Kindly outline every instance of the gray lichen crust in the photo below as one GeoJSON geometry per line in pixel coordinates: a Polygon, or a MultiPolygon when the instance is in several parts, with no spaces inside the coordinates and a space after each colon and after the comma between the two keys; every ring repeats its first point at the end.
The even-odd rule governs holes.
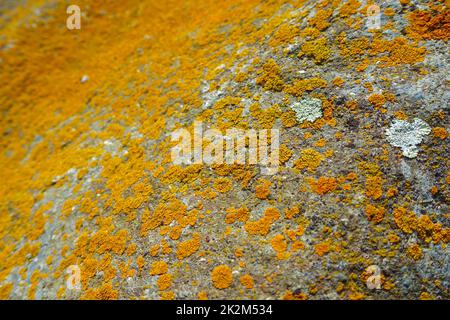
{"type": "Polygon", "coordinates": [[[303,99],[299,102],[295,102],[291,107],[295,112],[297,121],[301,123],[305,121],[313,122],[318,118],[322,117],[322,100],[315,98],[308,97],[303,99]]]}
{"type": "Polygon", "coordinates": [[[418,148],[417,145],[420,144],[425,136],[431,133],[431,128],[426,122],[416,117],[412,123],[402,120],[395,119],[390,128],[386,129],[386,133],[387,139],[392,146],[399,147],[402,149],[403,155],[409,158],[413,158],[417,156],[418,152],[418,148]]]}

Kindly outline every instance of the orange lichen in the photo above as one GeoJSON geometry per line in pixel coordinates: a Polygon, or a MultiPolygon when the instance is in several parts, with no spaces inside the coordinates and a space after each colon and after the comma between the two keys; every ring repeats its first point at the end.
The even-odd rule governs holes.
{"type": "Polygon", "coordinates": [[[324,157],[322,154],[317,151],[313,149],[309,148],[310,149],[305,149],[301,151],[301,156],[298,160],[294,161],[294,165],[297,169],[301,170],[306,169],[310,172],[314,172],[320,165],[324,157]]]}
{"type": "Polygon", "coordinates": [[[321,242],[323,243],[316,244],[314,247],[316,254],[320,256],[321,257],[328,253],[330,250],[330,244],[327,242],[321,242]]]}
{"type": "Polygon", "coordinates": [[[245,81],[248,77],[248,75],[247,74],[243,72],[240,72],[236,75],[235,80],[235,81],[240,83],[241,82],[245,81]]]}
{"type": "Polygon", "coordinates": [[[158,253],[160,249],[160,245],[158,244],[151,246],[149,251],[151,256],[156,257],[154,256],[158,255],[158,253]]]}
{"type": "Polygon", "coordinates": [[[163,274],[159,276],[157,282],[158,289],[161,291],[166,290],[172,285],[172,275],[170,274],[163,274]]]}
{"type": "Polygon", "coordinates": [[[395,10],[392,8],[387,8],[384,10],[384,14],[387,16],[391,17],[395,15],[395,10]]]}
{"type": "Polygon", "coordinates": [[[284,127],[289,128],[291,128],[297,125],[296,115],[295,111],[291,110],[288,110],[281,115],[281,121],[284,127]]]}
{"type": "Polygon", "coordinates": [[[131,256],[135,254],[137,250],[137,244],[135,243],[131,243],[126,250],[126,254],[129,256],[131,256]]]}
{"type": "Polygon", "coordinates": [[[293,153],[292,152],[285,144],[281,144],[279,150],[279,160],[280,164],[283,164],[287,162],[291,158],[293,153]]]}
{"type": "Polygon", "coordinates": [[[360,72],[362,72],[366,70],[369,66],[370,64],[370,60],[367,58],[364,59],[357,65],[356,70],[360,72]]]}
{"type": "Polygon", "coordinates": [[[254,281],[252,276],[247,274],[240,277],[240,283],[247,289],[252,289],[254,286],[254,281]]]}
{"type": "Polygon", "coordinates": [[[328,20],[331,15],[332,15],[333,11],[332,9],[328,9],[326,10],[318,10],[313,18],[309,19],[309,23],[316,28],[321,31],[327,28],[330,24],[327,20],[328,20]]]}
{"type": "Polygon", "coordinates": [[[286,259],[288,257],[286,253],[287,248],[288,246],[284,236],[280,234],[279,234],[274,237],[273,237],[271,241],[271,245],[274,250],[277,254],[277,258],[281,260],[284,259],[286,259]]]}
{"type": "Polygon", "coordinates": [[[367,90],[369,93],[372,93],[374,89],[373,86],[374,85],[370,82],[365,82],[363,85],[367,90]]]}
{"type": "Polygon", "coordinates": [[[422,248],[417,244],[412,244],[414,245],[409,246],[406,250],[407,255],[411,258],[417,261],[418,260],[420,260],[423,256],[422,248]]]}
{"type": "Polygon", "coordinates": [[[385,208],[381,206],[376,206],[369,204],[366,206],[365,212],[369,220],[375,223],[378,223],[382,221],[384,217],[385,212],[385,208]]]}
{"type": "Polygon", "coordinates": [[[5,300],[8,298],[13,288],[14,287],[12,283],[6,283],[0,287],[0,299],[5,300]]]}
{"type": "Polygon", "coordinates": [[[398,111],[394,113],[394,115],[397,119],[402,120],[407,120],[408,118],[408,116],[402,111],[398,111]]]}
{"type": "Polygon", "coordinates": [[[249,210],[245,207],[240,208],[236,209],[236,208],[231,207],[226,210],[227,214],[225,219],[226,223],[231,224],[237,221],[245,222],[248,220],[249,216],[249,210]]]}
{"type": "Polygon", "coordinates": [[[302,96],[304,92],[311,91],[318,88],[324,88],[328,85],[327,84],[326,80],[319,78],[308,78],[310,79],[305,79],[295,80],[292,85],[290,85],[285,88],[285,92],[291,94],[295,96],[300,97],[302,96]]]}
{"type": "Polygon", "coordinates": [[[381,62],[379,65],[381,67],[388,67],[397,65],[402,64],[413,64],[424,61],[426,50],[424,47],[418,47],[413,44],[410,44],[407,39],[401,37],[391,40],[386,40],[377,38],[372,41],[370,53],[372,55],[376,55],[386,53],[386,52],[390,54],[376,58],[381,62]]]}
{"type": "MultiPolygon", "coordinates": [[[[36,298],[43,287],[41,297],[73,298],[65,295],[65,270],[72,265],[79,265],[82,272],[82,290],[71,294],[82,299],[129,299],[131,292],[119,285],[129,277],[159,276],[156,283],[161,299],[175,299],[173,277],[188,271],[198,276],[189,261],[204,256],[209,264],[228,254],[237,260],[238,269],[253,268],[250,258],[256,241],[272,246],[279,258],[287,258],[291,253],[306,248],[300,236],[314,237],[315,230],[306,228],[306,219],[295,204],[306,199],[305,208],[315,210],[317,197],[292,198],[283,192],[298,184],[307,193],[307,181],[313,191],[321,195],[337,190],[335,194],[318,201],[341,201],[365,209],[368,219],[376,223],[381,222],[386,211],[394,205],[394,222],[401,232],[416,233],[419,243],[449,243],[450,230],[434,220],[434,213],[418,215],[394,203],[410,203],[415,208],[409,184],[394,183],[388,166],[363,168],[366,174],[359,179],[334,171],[340,162],[324,167],[325,157],[340,156],[340,147],[354,141],[340,126],[343,119],[333,118],[333,105],[342,93],[343,79],[334,75],[345,74],[349,85],[355,80],[346,70],[368,71],[379,78],[356,80],[367,89],[369,102],[379,111],[396,100],[392,93],[372,93],[381,88],[392,88],[390,74],[403,76],[402,65],[422,62],[427,54],[433,54],[433,44],[413,40],[448,40],[449,12],[441,0],[408,14],[410,24],[404,37],[396,37],[399,22],[394,18],[383,27],[391,33],[375,31],[360,39],[355,31],[363,25],[367,7],[355,0],[313,2],[301,10],[301,2],[287,7],[276,1],[206,1],[200,6],[188,1],[181,6],[173,1],[142,5],[137,0],[104,2],[86,1],[82,17],[91,17],[80,32],[66,30],[54,16],[65,10],[64,2],[42,7],[41,1],[29,1],[23,6],[8,8],[3,18],[0,57],[3,75],[0,79],[1,133],[0,153],[2,185],[0,189],[0,298],[36,298]],[[185,127],[191,131],[190,120],[202,120],[206,127],[254,129],[277,127],[281,121],[284,130],[279,159],[284,173],[259,182],[258,168],[245,165],[172,165],[170,131],[185,127]],[[296,113],[287,106],[307,92],[323,101],[323,117],[312,124],[298,124],[296,113]],[[218,256],[209,248],[200,253],[201,240],[222,237],[231,246],[218,256]],[[339,178],[309,179],[301,169],[313,174],[322,163],[324,175],[335,175],[339,178]],[[46,275],[29,266],[35,263],[48,268],[55,287],[44,280],[46,275]],[[310,63],[329,63],[332,56],[335,70],[329,73],[310,63]],[[279,221],[280,213],[274,208],[260,209],[265,203],[285,209],[286,220],[279,221]],[[242,224],[248,235],[259,235],[239,244],[242,224]],[[307,149],[297,153],[305,144],[323,149],[327,143],[328,150],[307,149]],[[365,182],[365,199],[358,200],[352,193],[359,194],[365,182]],[[383,199],[383,181],[391,186],[383,199]],[[220,225],[222,211],[226,208],[225,226],[220,225]],[[237,197],[245,197],[245,203],[231,203],[237,197]],[[219,226],[216,234],[210,236],[211,226],[219,226]],[[300,30],[300,21],[308,21],[307,27],[300,30]],[[251,208],[255,221],[249,221],[250,212],[251,208]],[[325,90],[332,78],[333,88],[325,90]],[[353,40],[347,40],[344,32],[348,32],[353,40]],[[18,285],[9,279],[22,279],[18,285]],[[297,159],[292,170],[290,160],[297,159]],[[299,141],[302,134],[309,141],[299,141]],[[168,275],[168,262],[173,273],[168,275]],[[278,91],[272,95],[264,90],[278,91]],[[330,149],[336,141],[339,147],[330,149]]],[[[342,238],[342,245],[326,240],[313,247],[320,257],[331,251],[344,255],[335,259],[347,259],[347,247],[360,240],[333,228],[322,228],[328,237],[342,238]]],[[[212,273],[213,283],[219,290],[230,286],[233,278],[230,267],[222,266],[212,273]]],[[[404,238],[392,233],[387,222],[370,228],[386,235],[388,244],[397,249],[404,238]]],[[[449,173],[445,178],[440,175],[431,189],[434,199],[447,196],[450,177],[449,173]]],[[[439,153],[449,135],[444,127],[435,127],[431,151],[439,153]]],[[[239,278],[243,288],[254,289],[247,298],[260,297],[250,274],[239,278]]],[[[387,161],[386,148],[375,148],[369,134],[365,136],[368,148],[381,152],[374,161],[387,161]]],[[[344,101],[345,112],[358,116],[358,100],[344,101]]],[[[429,66],[418,66],[415,71],[420,78],[435,71],[429,66]]],[[[422,255],[422,249],[411,246],[406,253],[414,259],[422,255]]],[[[359,288],[349,286],[348,297],[364,298],[359,288]]],[[[403,7],[399,15],[415,9],[407,0],[399,0],[403,7]]],[[[306,294],[286,292],[285,298],[306,299],[306,294]]],[[[279,273],[267,270],[266,279],[274,284],[279,273]]],[[[367,158],[367,150],[358,150],[357,160],[367,158]]],[[[395,14],[393,9],[383,7],[387,18],[395,14]]],[[[395,118],[406,119],[406,114],[396,111],[395,118]]],[[[320,285],[311,285],[310,292],[315,295],[320,285]]],[[[439,111],[438,117],[445,121],[445,111],[439,111]]],[[[220,292],[213,291],[213,298],[221,298],[220,292]]],[[[203,290],[197,297],[207,298],[203,290]]],[[[423,164],[431,164],[428,156],[423,164]]],[[[280,272],[287,268],[280,263],[280,272]]]]}
{"type": "Polygon", "coordinates": [[[261,72],[262,74],[256,79],[256,83],[262,86],[267,90],[280,91],[284,88],[284,83],[281,77],[281,70],[277,63],[273,59],[269,59],[263,66],[261,72]]]}
{"type": "Polygon", "coordinates": [[[424,39],[431,40],[429,39],[443,40],[447,41],[450,36],[450,9],[446,8],[442,13],[419,10],[409,13],[408,17],[410,25],[406,29],[407,33],[409,36],[419,40],[424,39]]]}
{"type": "Polygon", "coordinates": [[[207,293],[204,291],[202,291],[198,293],[198,300],[208,300],[207,293]]]}
{"type": "Polygon", "coordinates": [[[394,220],[396,224],[400,230],[406,233],[412,233],[414,229],[416,229],[417,224],[417,220],[415,215],[413,212],[409,212],[406,208],[402,207],[397,207],[399,208],[395,208],[393,212],[394,220]]]}
{"type": "Polygon", "coordinates": [[[101,286],[101,287],[90,289],[87,290],[85,294],[81,297],[81,299],[90,300],[117,300],[119,296],[119,295],[118,291],[114,289],[111,283],[106,283],[101,286]]]}
{"type": "Polygon", "coordinates": [[[216,267],[212,270],[211,277],[213,284],[217,289],[225,289],[229,287],[232,283],[233,281],[233,277],[231,269],[227,266],[225,265],[221,265],[216,267]]]}
{"type": "Polygon", "coordinates": [[[235,251],[235,256],[239,258],[243,256],[244,254],[243,250],[241,248],[237,248],[235,251]]]}
{"type": "Polygon", "coordinates": [[[434,296],[427,292],[421,292],[420,296],[419,297],[420,300],[435,300],[436,298],[434,296]]]}
{"type": "Polygon", "coordinates": [[[183,232],[183,227],[178,225],[171,228],[170,227],[169,235],[170,239],[174,240],[178,240],[180,238],[181,234],[182,230],[183,232]]]}
{"type": "Polygon", "coordinates": [[[255,188],[256,197],[259,199],[267,199],[270,194],[270,190],[271,182],[267,180],[261,179],[258,182],[258,184],[255,188]]]}
{"type": "Polygon", "coordinates": [[[179,259],[183,259],[190,256],[197,251],[200,247],[200,234],[196,233],[197,234],[193,234],[192,238],[183,242],[180,242],[177,246],[177,258],[179,259]]]}
{"type": "Polygon", "coordinates": [[[272,46],[277,46],[283,44],[287,44],[291,43],[294,38],[299,35],[299,28],[294,25],[286,24],[282,24],[274,33],[272,37],[268,43],[272,46]]]}
{"type": "Polygon", "coordinates": [[[383,179],[378,175],[374,176],[371,176],[367,177],[366,182],[366,189],[365,193],[367,197],[369,197],[375,200],[380,198],[382,195],[382,191],[383,179]]]}
{"type": "Polygon", "coordinates": [[[171,291],[164,291],[166,292],[161,292],[160,294],[161,300],[174,300],[175,298],[175,293],[171,291]]]}
{"type": "Polygon", "coordinates": [[[292,218],[300,213],[300,210],[298,206],[294,206],[291,208],[286,208],[285,211],[285,218],[288,219],[292,219],[292,218]]]}
{"type": "Polygon", "coordinates": [[[439,223],[434,223],[428,215],[423,215],[418,218],[414,213],[415,212],[409,211],[403,207],[398,207],[394,209],[394,221],[400,230],[404,232],[409,234],[415,231],[421,239],[426,242],[431,242],[438,243],[442,241],[444,243],[448,243],[450,240],[450,228],[445,228],[439,223]]]}
{"type": "Polygon", "coordinates": [[[274,222],[280,218],[280,214],[278,210],[275,208],[268,208],[264,211],[264,215],[260,220],[254,221],[247,221],[245,225],[244,226],[245,230],[250,234],[255,235],[259,235],[264,236],[265,234],[266,236],[269,231],[271,226],[274,222]]]}
{"type": "Polygon", "coordinates": [[[142,215],[141,235],[147,235],[148,231],[153,230],[162,225],[168,225],[175,220],[181,220],[186,213],[186,206],[180,201],[175,199],[165,203],[159,203],[152,214],[146,209],[142,215]]]}
{"type": "Polygon", "coordinates": [[[440,138],[441,140],[445,140],[448,136],[448,134],[447,130],[443,127],[434,127],[432,130],[433,136],[436,138],[440,138]]]}
{"type": "Polygon", "coordinates": [[[358,9],[361,5],[361,4],[359,1],[355,0],[349,0],[343,4],[339,10],[339,12],[340,16],[345,17],[347,17],[356,14],[358,9]]]}
{"type": "Polygon", "coordinates": [[[309,179],[309,184],[312,190],[316,193],[320,195],[324,195],[325,194],[333,191],[336,189],[337,185],[336,179],[333,177],[325,177],[323,176],[316,180],[312,178],[309,179]]]}
{"type": "Polygon", "coordinates": [[[286,291],[282,299],[285,300],[307,300],[308,298],[307,294],[299,292],[294,292],[294,293],[290,291],[286,291]]]}
{"type": "Polygon", "coordinates": [[[300,250],[304,250],[305,248],[305,244],[301,241],[297,240],[293,242],[291,248],[293,252],[295,252],[300,250]]]}
{"type": "Polygon", "coordinates": [[[358,178],[356,173],[354,172],[350,172],[350,174],[349,172],[345,178],[346,180],[353,181],[358,179],[356,178],[358,178]]]}
{"type": "Polygon", "coordinates": [[[217,178],[214,182],[214,189],[219,192],[224,193],[228,192],[229,191],[232,189],[232,183],[230,179],[226,178],[217,178]]]}
{"type": "Polygon", "coordinates": [[[384,105],[387,102],[382,94],[373,94],[368,97],[369,102],[376,108],[376,109],[381,110],[384,105]]]}
{"type": "Polygon", "coordinates": [[[252,117],[256,118],[258,122],[261,127],[266,129],[270,129],[272,128],[274,123],[277,119],[280,116],[281,112],[278,105],[273,105],[270,107],[266,109],[262,109],[259,105],[255,103],[250,106],[250,113],[252,117]]]}
{"type": "Polygon", "coordinates": [[[30,281],[31,285],[28,292],[28,299],[35,299],[35,294],[38,286],[41,280],[47,277],[47,275],[37,270],[36,270],[31,274],[30,281]]]}
{"type": "Polygon", "coordinates": [[[432,186],[431,191],[432,194],[435,195],[438,193],[438,188],[436,186],[432,186]]]}
{"type": "Polygon", "coordinates": [[[341,87],[345,82],[345,80],[338,76],[339,77],[334,78],[332,82],[335,86],[341,87]]]}
{"type": "Polygon", "coordinates": [[[154,275],[160,275],[164,274],[168,272],[168,266],[166,262],[164,261],[154,261],[151,265],[150,269],[149,274],[153,276],[154,275]]]}
{"type": "Polygon", "coordinates": [[[28,234],[28,238],[31,240],[36,240],[44,232],[46,221],[47,223],[48,216],[43,213],[49,210],[50,210],[54,203],[50,202],[40,207],[35,213],[33,217],[31,222],[34,227],[32,229],[28,234]]]}
{"type": "Polygon", "coordinates": [[[315,62],[319,64],[330,58],[331,53],[331,49],[328,45],[328,41],[325,37],[313,40],[307,41],[303,44],[301,48],[301,52],[299,53],[299,57],[304,55],[311,56],[315,62]]]}
{"type": "Polygon", "coordinates": [[[314,141],[314,146],[317,147],[321,148],[325,146],[327,142],[326,139],[322,138],[320,139],[315,142],[314,141]]]}

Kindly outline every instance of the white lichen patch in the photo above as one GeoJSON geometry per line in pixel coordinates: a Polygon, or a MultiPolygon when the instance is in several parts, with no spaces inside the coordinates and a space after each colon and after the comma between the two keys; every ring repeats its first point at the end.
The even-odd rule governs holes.
{"type": "Polygon", "coordinates": [[[418,150],[418,144],[422,143],[423,137],[431,133],[431,128],[426,122],[416,117],[412,123],[402,120],[395,120],[391,125],[391,127],[386,130],[386,134],[388,142],[393,146],[402,148],[403,155],[409,158],[413,158],[417,156],[418,150]]]}
{"type": "Polygon", "coordinates": [[[291,109],[295,111],[297,120],[300,124],[305,121],[309,121],[312,122],[321,117],[322,117],[322,102],[320,99],[307,97],[309,98],[303,98],[300,102],[296,102],[291,105],[291,109]]]}

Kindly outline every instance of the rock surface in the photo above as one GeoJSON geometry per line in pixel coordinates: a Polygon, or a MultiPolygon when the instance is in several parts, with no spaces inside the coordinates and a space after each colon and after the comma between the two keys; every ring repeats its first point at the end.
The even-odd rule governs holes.
{"type": "Polygon", "coordinates": [[[336,1],[174,0],[78,1],[82,22],[79,30],[66,28],[66,6],[59,1],[26,1],[0,3],[0,180],[0,299],[427,299],[448,299],[450,286],[449,153],[449,58],[450,11],[445,1],[380,0],[380,17],[372,17],[373,2],[350,0],[336,1]],[[261,166],[252,164],[205,164],[175,165],[171,158],[172,132],[184,128],[190,133],[196,120],[206,129],[279,130],[279,169],[268,176],[261,166]]]}

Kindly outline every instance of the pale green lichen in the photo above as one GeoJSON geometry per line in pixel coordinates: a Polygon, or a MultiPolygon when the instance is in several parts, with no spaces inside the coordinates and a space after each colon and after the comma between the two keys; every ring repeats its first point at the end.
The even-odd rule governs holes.
{"type": "Polygon", "coordinates": [[[314,122],[318,118],[322,117],[322,102],[320,99],[307,97],[303,99],[299,102],[295,102],[290,108],[296,112],[296,118],[299,123],[306,121],[314,122]]]}
{"type": "Polygon", "coordinates": [[[402,120],[395,119],[391,126],[391,127],[386,130],[387,139],[392,146],[399,147],[402,149],[403,155],[409,158],[413,158],[417,156],[418,150],[417,145],[421,143],[424,137],[425,136],[431,133],[431,128],[426,122],[416,117],[412,123],[402,120]]]}

